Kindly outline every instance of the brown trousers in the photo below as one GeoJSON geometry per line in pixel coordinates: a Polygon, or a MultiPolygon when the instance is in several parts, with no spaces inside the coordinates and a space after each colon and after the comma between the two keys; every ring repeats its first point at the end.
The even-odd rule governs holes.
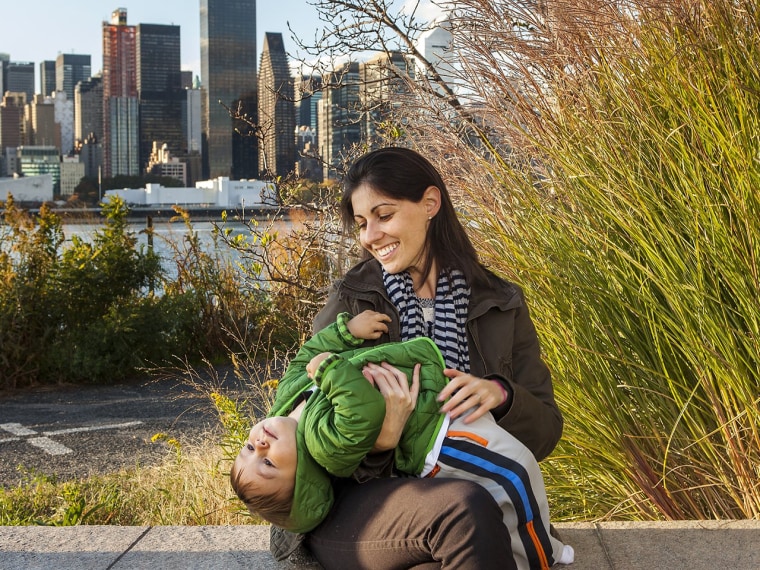
{"type": "Polygon", "coordinates": [[[421,570],[446,569],[469,570],[513,570],[515,566],[510,544],[510,536],[502,520],[502,512],[490,494],[478,484],[465,480],[444,479],[387,478],[360,483],[345,480],[336,491],[336,500],[328,518],[307,536],[307,546],[326,570],[366,569],[371,570],[421,570]]]}

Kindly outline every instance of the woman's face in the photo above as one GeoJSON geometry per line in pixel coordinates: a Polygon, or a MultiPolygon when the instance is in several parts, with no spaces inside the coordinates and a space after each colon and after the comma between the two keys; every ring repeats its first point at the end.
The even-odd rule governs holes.
{"type": "Polygon", "coordinates": [[[412,274],[418,274],[424,261],[424,257],[429,216],[435,215],[438,209],[439,193],[438,189],[432,186],[427,189],[423,198],[419,203],[387,197],[366,184],[362,184],[355,189],[351,197],[355,220],[359,229],[359,238],[361,245],[377,259],[388,273],[394,274],[407,270],[412,274]]]}

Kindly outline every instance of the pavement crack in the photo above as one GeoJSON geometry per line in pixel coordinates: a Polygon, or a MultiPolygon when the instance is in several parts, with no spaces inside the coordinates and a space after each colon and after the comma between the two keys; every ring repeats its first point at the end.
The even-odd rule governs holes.
{"type": "Polygon", "coordinates": [[[152,526],[148,526],[140,535],[105,569],[110,570],[136,545],[152,530],[152,526]]]}
{"type": "Polygon", "coordinates": [[[602,532],[601,526],[597,523],[594,523],[594,530],[604,554],[606,561],[607,559],[608,566],[610,570],[616,570],[611,556],[602,532]]]}

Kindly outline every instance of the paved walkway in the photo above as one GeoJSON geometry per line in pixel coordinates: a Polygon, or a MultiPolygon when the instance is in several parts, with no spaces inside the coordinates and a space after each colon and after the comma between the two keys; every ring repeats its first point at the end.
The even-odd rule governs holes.
{"type": "MultiPolygon", "coordinates": [[[[275,563],[268,551],[268,526],[165,527],[78,526],[74,527],[0,527],[0,570],[53,570],[64,569],[91,570],[162,569],[247,570],[316,568],[307,564],[275,563]]],[[[576,523],[556,525],[565,541],[575,547],[576,563],[565,568],[569,570],[734,570],[760,570],[760,520],[745,521],[700,521],[657,523],[576,523]]]]}

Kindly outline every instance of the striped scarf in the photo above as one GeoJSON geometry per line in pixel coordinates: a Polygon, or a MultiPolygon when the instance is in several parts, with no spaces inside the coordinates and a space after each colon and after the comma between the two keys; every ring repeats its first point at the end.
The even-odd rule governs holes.
{"type": "Polygon", "coordinates": [[[399,312],[401,328],[401,340],[408,340],[421,336],[430,336],[440,349],[447,366],[469,374],[470,366],[466,328],[470,291],[462,272],[458,270],[441,271],[436,287],[436,296],[434,302],[435,317],[431,332],[427,329],[420,303],[414,292],[412,278],[407,272],[390,274],[383,270],[383,281],[390,299],[399,312]]]}

